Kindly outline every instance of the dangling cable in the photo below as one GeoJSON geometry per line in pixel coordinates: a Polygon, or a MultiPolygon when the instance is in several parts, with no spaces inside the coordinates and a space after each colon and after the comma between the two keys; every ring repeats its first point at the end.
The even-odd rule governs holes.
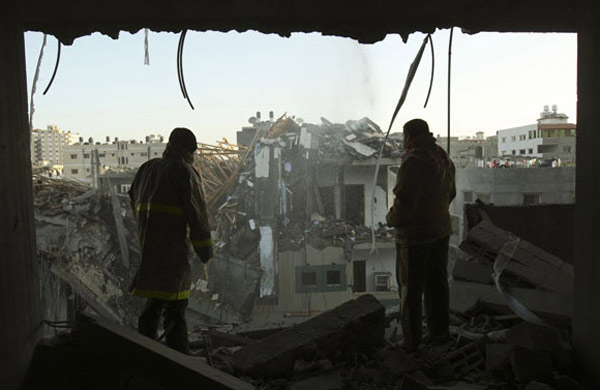
{"type": "Polygon", "coordinates": [[[451,117],[451,60],[452,50],[453,30],[453,26],[450,31],[449,45],[448,54],[448,80],[447,103],[447,153],[450,157],[450,145],[451,125],[450,121],[451,117]]]}
{"type": "Polygon", "coordinates": [[[47,95],[46,94],[50,88],[53,83],[54,80],[59,66],[61,51],[61,43],[58,39],[57,42],[58,46],[57,51],[57,57],[54,70],[51,78],[46,88],[43,93],[43,95],[47,95]]]}
{"type": "Polygon", "coordinates": [[[178,74],[180,86],[184,97],[188,102],[193,111],[194,110],[194,106],[189,98],[185,84],[185,81],[183,73],[183,60],[182,62],[183,54],[183,50],[184,42],[187,31],[188,30],[184,29],[181,34],[178,47],[177,60],[178,74]]]}
{"type": "MultiPolygon", "coordinates": [[[[374,199],[376,185],[383,152],[393,124],[399,111],[406,99],[410,87],[420,63],[424,50],[429,38],[426,36],[415,58],[410,66],[402,92],[393,114],[381,148],[378,155],[372,187],[373,190],[372,195],[374,199]]],[[[371,208],[371,228],[372,248],[370,254],[371,255],[376,252],[375,237],[375,225],[374,221],[375,207],[375,203],[372,199],[371,208]]]]}
{"type": "Polygon", "coordinates": [[[426,102],[425,100],[424,108],[426,108],[429,100],[432,89],[434,77],[435,63],[435,59],[433,42],[431,34],[428,34],[429,44],[430,42],[431,54],[431,62],[432,60],[431,69],[431,73],[429,89],[427,95],[426,102]]]}
{"type": "Polygon", "coordinates": [[[148,37],[149,33],[148,28],[145,28],[144,31],[144,65],[150,65],[149,54],[149,44],[148,37]]]}
{"type": "Polygon", "coordinates": [[[29,122],[30,131],[33,130],[32,120],[34,112],[34,96],[36,91],[38,79],[45,47],[47,42],[47,36],[48,35],[44,34],[43,39],[38,58],[35,72],[34,77],[32,82],[32,86],[30,99],[29,122]]]}

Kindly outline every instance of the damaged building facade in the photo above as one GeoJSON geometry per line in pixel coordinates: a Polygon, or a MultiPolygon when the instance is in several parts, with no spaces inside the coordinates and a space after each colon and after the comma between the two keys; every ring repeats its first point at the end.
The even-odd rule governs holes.
{"type": "Polygon", "coordinates": [[[367,118],[335,125],[322,117],[322,124],[299,123],[285,115],[276,121],[256,121],[238,133],[238,140],[252,151],[245,161],[238,180],[218,205],[215,217],[223,220],[225,209],[234,221],[226,232],[219,232],[217,259],[212,263],[208,289],[219,292],[219,299],[249,319],[270,319],[288,316],[310,316],[330,309],[363,293],[374,293],[383,303],[398,304],[397,286],[394,276],[395,252],[392,233],[385,225],[385,217],[395,181],[395,174],[391,168],[399,165],[402,152],[401,144],[397,138],[391,137],[386,142],[377,180],[373,181],[378,151],[386,138],[379,127],[367,118]],[[249,268],[255,270],[248,279],[249,268]]]}
{"type": "MultiPolygon", "coordinates": [[[[473,33],[483,31],[574,32],[578,34],[578,110],[576,203],[573,229],[574,237],[573,345],[578,364],[598,381],[600,337],[597,331],[600,322],[598,272],[599,251],[596,237],[600,205],[597,201],[600,184],[595,162],[598,134],[596,130],[600,55],[599,6],[596,2],[579,1],[567,2],[527,2],[505,1],[477,4],[462,1],[426,3],[413,1],[351,4],[325,4],[321,2],[283,3],[279,6],[264,3],[251,8],[237,1],[232,7],[206,2],[183,2],[176,7],[136,3],[106,2],[102,8],[85,1],[76,3],[27,1],[21,3],[11,0],[0,4],[0,47],[4,54],[0,63],[0,104],[3,113],[0,117],[0,130],[3,152],[0,156],[2,203],[9,205],[0,211],[0,239],[2,248],[0,310],[3,314],[0,324],[0,336],[3,349],[0,375],[7,389],[19,388],[30,365],[34,349],[41,337],[40,322],[42,318],[38,288],[38,272],[35,236],[27,112],[27,87],[23,31],[42,31],[56,36],[65,44],[71,44],[75,38],[95,32],[101,32],[117,38],[119,31],[137,31],[144,27],[154,31],[209,30],[221,31],[254,29],[266,33],[276,32],[287,37],[293,31],[319,31],[325,34],[349,36],[363,42],[373,42],[383,39],[386,34],[397,33],[406,38],[415,31],[433,32],[437,28],[461,27],[473,33]]],[[[521,361],[535,362],[540,360],[527,355],[521,361]]]]}

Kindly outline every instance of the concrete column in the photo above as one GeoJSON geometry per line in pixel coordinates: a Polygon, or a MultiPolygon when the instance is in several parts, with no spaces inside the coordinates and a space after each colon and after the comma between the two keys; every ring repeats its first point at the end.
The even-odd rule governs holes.
{"type": "Polygon", "coordinates": [[[598,129],[598,105],[600,101],[600,28],[599,4],[591,1],[579,18],[578,33],[578,90],[576,151],[577,156],[575,221],[575,268],[573,338],[575,350],[580,366],[596,377],[596,381],[600,384],[600,304],[600,245],[598,239],[600,232],[600,175],[598,171],[599,162],[597,150],[600,144],[600,133],[598,129]]]}
{"type": "Polygon", "coordinates": [[[38,267],[36,256],[35,229],[33,218],[32,185],[30,150],[30,134],[28,125],[24,41],[16,0],[0,1],[0,78],[0,368],[1,388],[6,389],[18,389],[21,385],[32,356],[34,348],[41,335],[40,316],[38,267]]]}

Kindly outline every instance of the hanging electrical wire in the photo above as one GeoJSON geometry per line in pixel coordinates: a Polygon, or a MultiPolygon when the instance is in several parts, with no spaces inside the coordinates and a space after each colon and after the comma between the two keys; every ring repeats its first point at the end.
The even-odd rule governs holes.
{"type": "Polygon", "coordinates": [[[48,35],[44,34],[42,43],[38,57],[36,68],[34,75],[33,81],[32,82],[32,86],[30,98],[29,123],[30,131],[33,130],[32,120],[34,112],[34,96],[36,91],[38,79],[39,79],[39,74],[40,70],[45,47],[47,42],[47,36],[48,35]]]}
{"type": "Polygon", "coordinates": [[[178,77],[181,90],[184,97],[188,102],[193,111],[194,107],[188,95],[187,90],[185,85],[185,81],[183,73],[183,60],[182,62],[183,54],[183,50],[185,38],[187,31],[185,28],[181,33],[179,42],[178,46],[177,57],[177,65],[178,77]]]}
{"type": "Polygon", "coordinates": [[[426,108],[429,100],[432,89],[434,77],[435,65],[435,60],[434,47],[432,38],[431,34],[428,34],[429,42],[431,50],[431,72],[430,83],[426,99],[424,106],[424,108],[426,108]]]}
{"type": "Polygon", "coordinates": [[[53,73],[49,82],[43,93],[43,95],[47,95],[46,94],[52,85],[56,76],[60,61],[61,51],[61,45],[62,47],[60,40],[57,39],[57,56],[55,65],[53,73]]]}
{"type": "Polygon", "coordinates": [[[149,54],[149,39],[148,41],[149,36],[149,32],[148,28],[145,28],[144,31],[144,65],[150,65],[149,54]]]}
{"type": "Polygon", "coordinates": [[[383,152],[392,127],[398,113],[405,101],[410,87],[420,63],[424,51],[427,44],[430,39],[430,33],[424,39],[422,44],[415,58],[411,64],[407,75],[404,87],[391,119],[390,123],[380,150],[378,156],[372,187],[373,191],[372,196],[373,198],[371,204],[371,228],[372,248],[370,254],[372,255],[376,250],[374,217],[375,211],[375,197],[374,199],[376,185],[383,152]]]}
{"type": "Polygon", "coordinates": [[[453,26],[450,30],[449,46],[448,53],[448,76],[447,107],[447,154],[450,155],[450,147],[451,125],[450,121],[451,117],[451,60],[452,52],[453,30],[453,26]]]}

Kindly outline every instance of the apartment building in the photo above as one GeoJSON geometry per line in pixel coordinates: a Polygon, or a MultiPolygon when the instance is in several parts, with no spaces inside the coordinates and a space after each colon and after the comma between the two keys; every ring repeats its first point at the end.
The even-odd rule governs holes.
{"type": "Polygon", "coordinates": [[[63,176],[96,185],[100,175],[109,169],[115,171],[133,169],[137,168],[152,158],[161,157],[166,147],[163,137],[151,135],[146,138],[146,142],[139,142],[135,140],[120,140],[116,138],[111,143],[108,136],[105,143],[95,142],[90,138],[89,142],[81,142],[65,147],[64,152],[63,176]]]}
{"type": "Polygon", "coordinates": [[[536,123],[497,131],[498,143],[498,157],[505,159],[530,159],[534,158],[545,159],[556,158],[567,164],[575,164],[576,124],[568,123],[568,116],[557,112],[557,105],[552,105],[552,112],[546,104],[536,123]]]}
{"type": "Polygon", "coordinates": [[[58,125],[48,125],[46,129],[33,129],[31,135],[31,161],[33,166],[47,166],[60,168],[63,164],[64,160],[64,151],[65,147],[78,142],[79,134],[68,131],[61,130],[58,125]]]}

